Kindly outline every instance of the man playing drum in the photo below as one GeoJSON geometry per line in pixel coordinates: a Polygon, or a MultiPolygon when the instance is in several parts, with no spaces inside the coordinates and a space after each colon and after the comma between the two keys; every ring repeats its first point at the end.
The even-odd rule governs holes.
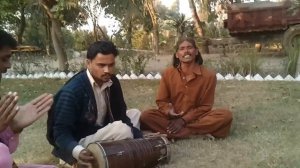
{"type": "Polygon", "coordinates": [[[68,81],[58,92],[55,96],[53,105],[48,116],[48,124],[47,137],[49,141],[54,147],[53,154],[71,165],[84,166],[90,166],[95,160],[94,156],[87,148],[88,144],[98,141],[111,141],[134,138],[141,138],[142,134],[139,129],[139,125],[140,111],[135,109],[126,111],[126,105],[123,96],[122,90],[119,81],[113,73],[115,65],[115,57],[119,54],[116,47],[111,41],[97,41],[90,46],[87,52],[87,57],[86,61],[87,69],[80,72],[68,81]]]}
{"type": "Polygon", "coordinates": [[[216,84],[216,73],[202,66],[203,61],[199,51],[194,40],[190,38],[184,38],[179,40],[176,52],[173,57],[173,67],[167,68],[164,72],[161,79],[156,101],[158,109],[153,109],[143,112],[141,116],[141,129],[149,130],[155,132],[159,132],[167,135],[168,138],[185,138],[191,135],[199,134],[217,138],[223,138],[228,136],[232,120],[232,115],[230,111],[223,109],[212,110],[213,103],[216,84]]]}

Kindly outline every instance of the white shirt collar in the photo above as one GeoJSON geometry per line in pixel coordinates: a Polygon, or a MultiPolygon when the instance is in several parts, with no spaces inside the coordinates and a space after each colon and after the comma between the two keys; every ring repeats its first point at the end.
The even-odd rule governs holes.
{"type": "MultiPolygon", "coordinates": [[[[95,88],[93,87],[98,86],[99,88],[99,86],[95,81],[88,69],[86,70],[88,78],[92,87],[95,88]]],[[[99,89],[103,90],[108,87],[110,87],[113,83],[111,79],[110,80],[102,84],[101,88],[99,89]]]]}

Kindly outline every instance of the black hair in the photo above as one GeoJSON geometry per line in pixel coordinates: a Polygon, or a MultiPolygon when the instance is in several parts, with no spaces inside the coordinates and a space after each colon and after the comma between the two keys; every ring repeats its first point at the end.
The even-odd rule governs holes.
{"type": "Polygon", "coordinates": [[[11,49],[15,49],[17,46],[17,42],[13,37],[13,36],[8,33],[0,28],[0,49],[2,49],[4,47],[10,47],[11,49]]]}
{"type": "MultiPolygon", "coordinates": [[[[179,39],[176,45],[176,51],[173,55],[173,67],[177,68],[179,66],[180,62],[180,61],[176,56],[176,52],[178,51],[179,47],[179,45],[185,41],[186,41],[192,44],[194,48],[198,49],[196,48],[198,48],[194,39],[189,37],[184,37],[180,39],[179,39]]],[[[203,63],[203,59],[199,50],[198,51],[198,52],[195,57],[195,62],[200,65],[204,64],[203,63]]]]}
{"type": "Polygon", "coordinates": [[[104,55],[111,54],[112,54],[116,57],[119,53],[116,47],[113,42],[105,40],[102,40],[95,42],[88,48],[87,55],[87,59],[89,59],[91,60],[95,58],[98,53],[100,53],[104,55]]]}

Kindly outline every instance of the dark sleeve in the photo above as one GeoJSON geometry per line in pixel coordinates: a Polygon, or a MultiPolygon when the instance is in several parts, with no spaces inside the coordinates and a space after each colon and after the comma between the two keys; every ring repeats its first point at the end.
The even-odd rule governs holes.
{"type": "Polygon", "coordinates": [[[134,138],[143,138],[142,133],[139,129],[135,128],[131,122],[130,118],[126,115],[127,108],[126,104],[124,100],[122,89],[119,80],[115,77],[113,77],[113,84],[114,86],[112,92],[114,92],[115,97],[116,95],[115,99],[112,99],[115,103],[112,103],[112,106],[116,105],[115,109],[118,110],[119,116],[121,118],[117,118],[117,120],[121,120],[122,122],[127,124],[127,125],[131,127],[131,130],[134,136],[134,138]],[[113,100],[118,100],[116,101],[113,100]]]}
{"type": "Polygon", "coordinates": [[[78,111],[76,103],[77,101],[76,97],[72,92],[68,91],[61,91],[57,98],[56,105],[55,103],[54,109],[55,115],[53,129],[54,140],[57,147],[58,147],[66,153],[72,156],[72,151],[77,144],[78,146],[78,142],[75,139],[73,133],[76,129],[75,124],[76,120],[76,116],[78,116],[75,111],[78,111]]]}
{"type": "Polygon", "coordinates": [[[142,131],[137,128],[132,126],[131,128],[132,134],[133,132],[134,139],[139,138],[143,138],[143,134],[142,131]]]}

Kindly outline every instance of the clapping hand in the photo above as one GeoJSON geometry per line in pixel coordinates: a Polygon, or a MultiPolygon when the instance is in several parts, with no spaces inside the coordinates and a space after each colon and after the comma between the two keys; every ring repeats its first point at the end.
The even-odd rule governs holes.
{"type": "Polygon", "coordinates": [[[9,125],[17,113],[19,109],[19,108],[17,105],[18,97],[16,94],[16,92],[14,93],[9,92],[9,93],[1,98],[0,103],[0,132],[4,131],[9,125]]]}
{"type": "Polygon", "coordinates": [[[22,106],[21,105],[18,113],[17,113],[12,122],[10,125],[11,129],[16,133],[18,133],[22,131],[23,129],[24,128],[30,125],[40,118],[42,115],[49,111],[53,102],[53,95],[51,94],[45,93],[41,95],[28,103],[22,106]]]}

